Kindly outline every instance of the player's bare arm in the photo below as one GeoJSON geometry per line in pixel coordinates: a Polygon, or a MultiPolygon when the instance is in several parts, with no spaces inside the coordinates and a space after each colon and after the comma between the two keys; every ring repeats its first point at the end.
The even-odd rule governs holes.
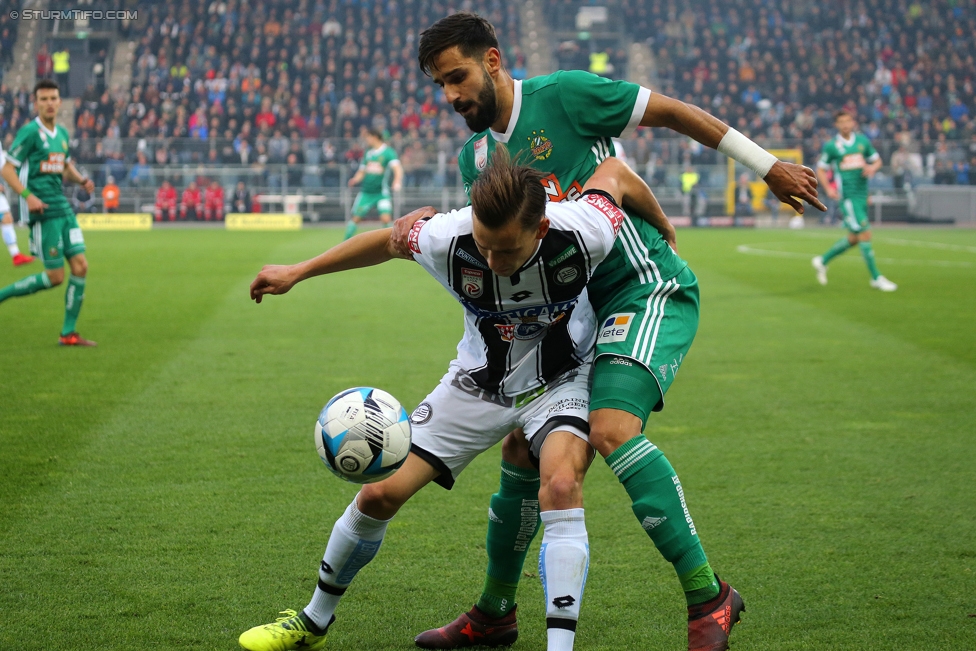
{"type": "Polygon", "coordinates": [[[583,190],[596,189],[604,191],[611,195],[619,205],[632,212],[653,226],[658,231],[673,250],[677,253],[676,232],[653,193],[641,177],[634,172],[628,165],[616,158],[610,157],[603,161],[584,185],[583,190]]]}
{"type": "Polygon", "coordinates": [[[412,228],[417,221],[424,218],[428,218],[439,212],[431,206],[425,206],[411,212],[394,221],[392,228],[391,241],[398,253],[399,257],[412,258],[408,243],[408,236],[412,228]]]}
{"type": "Polygon", "coordinates": [[[391,188],[394,192],[399,192],[402,188],[404,173],[402,164],[398,161],[394,161],[391,165],[393,172],[393,180],[391,188]]]}
{"type": "Polygon", "coordinates": [[[833,188],[827,175],[827,167],[824,167],[818,164],[816,172],[820,185],[824,188],[827,195],[831,200],[836,200],[840,197],[835,188],[833,188]]]}
{"type": "MultiPolygon", "coordinates": [[[[4,180],[14,193],[21,196],[25,188],[20,182],[16,167],[11,162],[7,161],[0,172],[4,180]]],[[[29,212],[42,213],[49,206],[33,194],[29,194],[26,200],[29,212]]]]}
{"type": "Polygon", "coordinates": [[[871,178],[879,171],[882,166],[883,162],[879,154],[876,159],[876,160],[866,165],[863,169],[862,173],[865,178],[871,178]]]}
{"type": "Polygon", "coordinates": [[[406,258],[392,246],[390,233],[386,228],[358,234],[312,259],[292,265],[266,265],[250,285],[250,297],[259,304],[265,294],[279,295],[286,293],[299,282],[317,276],[381,264],[395,258],[406,258]]]}
{"type": "Polygon", "coordinates": [[[355,173],[353,177],[349,179],[348,184],[349,187],[353,187],[361,182],[365,175],[365,172],[362,168],[355,173]]]}
{"type": "Polygon", "coordinates": [[[804,166],[776,160],[767,152],[740,133],[699,108],[657,93],[651,93],[640,125],[647,127],[664,127],[686,135],[705,145],[717,150],[746,165],[762,177],[776,197],[802,214],[804,210],[799,200],[804,201],[824,212],[826,208],[817,198],[817,178],[812,170],[804,166]]]}
{"type": "Polygon", "coordinates": [[[82,186],[86,191],[90,193],[94,192],[94,183],[88,178],[80,174],[72,161],[68,161],[65,165],[64,171],[62,175],[63,180],[68,182],[77,184],[82,186]]]}

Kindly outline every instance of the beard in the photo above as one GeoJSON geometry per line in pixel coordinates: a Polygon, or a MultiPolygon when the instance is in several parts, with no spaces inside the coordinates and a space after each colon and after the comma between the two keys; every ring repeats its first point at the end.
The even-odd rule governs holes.
{"type": "Polygon", "coordinates": [[[477,133],[487,130],[498,118],[498,109],[495,92],[495,86],[490,76],[484,72],[483,81],[483,86],[476,100],[467,102],[456,101],[453,105],[454,110],[459,113],[474,105],[474,110],[470,113],[462,116],[470,130],[477,133]]]}

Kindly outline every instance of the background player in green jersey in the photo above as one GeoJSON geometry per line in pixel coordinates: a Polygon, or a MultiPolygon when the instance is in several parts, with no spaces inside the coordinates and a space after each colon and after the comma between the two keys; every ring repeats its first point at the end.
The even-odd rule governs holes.
{"type": "Polygon", "coordinates": [[[357,172],[349,181],[350,188],[361,183],[361,190],[355,200],[352,210],[352,217],[346,228],[345,239],[352,237],[355,233],[359,220],[368,214],[371,209],[375,207],[383,224],[390,225],[393,206],[388,177],[392,173],[393,177],[392,188],[393,192],[399,192],[402,186],[403,168],[393,148],[384,142],[381,132],[374,129],[364,129],[364,138],[369,149],[365,153],[361,164],[357,172]]]}
{"type": "MultiPolygon", "coordinates": [[[[617,475],[630,496],[638,521],[677,573],[689,604],[689,649],[726,649],[728,633],[742,606],[738,594],[713,574],[686,509],[684,494],[669,461],[641,434],[649,412],[663,408],[663,397],[695,335],[698,315],[697,281],[664,240],[674,241],[674,232],[658,207],[652,224],[627,219],[611,255],[598,269],[590,285],[597,300],[599,331],[590,406],[590,440],[617,475]]],[[[615,153],[610,138],[626,135],[638,126],[667,127],[691,137],[749,166],[766,180],[773,194],[802,213],[801,199],[823,210],[816,196],[816,178],[811,170],[779,161],[733,129],[699,109],[626,82],[614,82],[581,72],[562,72],[523,81],[513,80],[503,67],[493,28],[482,18],[462,11],[439,21],[420,36],[419,64],[444,90],[447,99],[476,134],[463,148],[458,161],[467,185],[484,169],[497,142],[529,158],[532,165],[549,173],[544,183],[550,200],[575,199],[598,164],[615,153]]],[[[482,596],[474,608],[447,626],[420,634],[416,644],[426,648],[456,648],[478,644],[511,643],[515,626],[515,594],[527,548],[535,531],[524,516],[538,491],[539,477],[523,440],[514,432],[503,443],[501,487],[491,500],[487,546],[490,564],[482,596]]],[[[555,645],[550,634],[550,651],[572,647],[555,645]]]]}
{"type": "MultiPolygon", "coordinates": [[[[14,267],[19,266],[33,262],[36,258],[21,253],[18,245],[13,216],[6,196],[4,187],[0,185],[0,232],[2,232],[2,239],[7,248],[12,260],[14,267]]],[[[0,170],[5,163],[6,157],[1,145],[0,148],[0,170]]]]}
{"type": "Polygon", "coordinates": [[[40,80],[34,88],[34,103],[39,116],[19,130],[8,152],[2,171],[3,178],[15,193],[20,195],[21,219],[27,221],[31,229],[31,249],[43,262],[45,271],[22,279],[0,290],[0,302],[12,297],[29,295],[61,284],[64,280],[64,259],[68,260],[70,272],[65,298],[65,316],[59,341],[60,345],[95,346],[94,342],[81,338],[75,330],[83,299],[88,268],[82,231],[62,189],[62,180],[82,185],[91,194],[94,190],[94,183],[80,174],[70,159],[68,131],[54,123],[61,101],[57,84],[51,80],[40,80]]]}
{"type": "Polygon", "coordinates": [[[871,276],[870,287],[888,292],[897,290],[897,285],[881,275],[877,267],[871,241],[870,224],[868,216],[868,181],[882,166],[881,157],[866,136],[855,131],[857,125],[854,115],[842,109],[835,114],[835,125],[839,134],[835,139],[825,143],[817,166],[818,176],[827,189],[828,196],[837,202],[844,226],[849,230],[848,235],[837,242],[822,256],[813,257],[812,262],[821,285],[827,285],[827,265],[834,258],[855,245],[859,246],[871,276]],[[834,168],[838,190],[833,190],[827,182],[825,171],[834,168]]]}

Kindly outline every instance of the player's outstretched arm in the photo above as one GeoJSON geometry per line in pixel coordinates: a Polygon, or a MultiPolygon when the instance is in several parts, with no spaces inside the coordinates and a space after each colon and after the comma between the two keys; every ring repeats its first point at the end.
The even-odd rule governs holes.
{"type": "Polygon", "coordinates": [[[68,161],[65,165],[64,171],[62,174],[62,178],[66,181],[82,186],[90,195],[94,190],[94,183],[88,178],[81,175],[72,161],[68,161]]]}
{"type": "Polygon", "coordinates": [[[614,157],[610,157],[603,161],[584,185],[583,191],[591,189],[599,189],[611,195],[619,205],[649,223],[657,230],[677,253],[676,232],[653,193],[643,179],[638,175],[625,163],[614,157]]]}
{"type": "Polygon", "coordinates": [[[775,196],[802,214],[804,210],[800,200],[804,201],[824,212],[826,208],[817,198],[817,178],[813,171],[806,167],[781,161],[739,132],[697,107],[657,93],[651,93],[640,125],[647,127],[664,127],[686,135],[705,145],[715,149],[751,169],[765,181],[775,196]]]}
{"type": "Polygon", "coordinates": [[[391,238],[392,243],[398,253],[398,257],[408,258],[412,258],[412,254],[409,248],[409,235],[414,225],[418,220],[431,217],[439,212],[431,206],[426,206],[415,210],[395,220],[393,224],[391,238]]]}
{"type": "Polygon", "coordinates": [[[265,294],[279,295],[286,293],[296,284],[311,277],[354,269],[377,265],[398,257],[404,257],[395,250],[391,243],[391,232],[387,228],[362,233],[347,240],[312,259],[293,265],[266,265],[250,285],[250,297],[259,304],[265,294]]]}
{"type": "MultiPolygon", "coordinates": [[[[16,195],[22,195],[25,187],[20,181],[17,169],[10,161],[6,161],[0,173],[6,183],[16,195]]],[[[42,201],[35,195],[29,194],[27,198],[28,210],[32,212],[42,213],[48,205],[42,201]]]]}

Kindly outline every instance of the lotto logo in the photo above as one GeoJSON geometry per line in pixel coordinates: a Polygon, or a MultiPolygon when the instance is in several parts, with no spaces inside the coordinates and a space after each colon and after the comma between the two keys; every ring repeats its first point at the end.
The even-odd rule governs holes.
{"type": "Polygon", "coordinates": [[[604,344],[625,341],[634,318],[635,313],[627,313],[625,314],[614,314],[604,321],[597,339],[597,344],[604,344]]]}

